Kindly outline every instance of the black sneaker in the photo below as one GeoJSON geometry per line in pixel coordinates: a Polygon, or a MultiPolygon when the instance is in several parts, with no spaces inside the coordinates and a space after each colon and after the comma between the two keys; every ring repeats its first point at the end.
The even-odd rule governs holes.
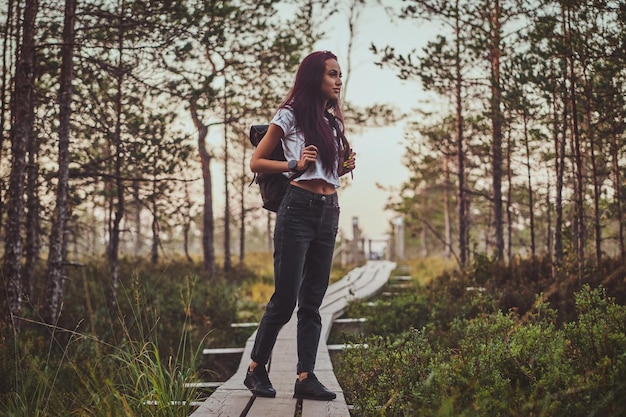
{"type": "Polygon", "coordinates": [[[256,396],[274,398],[276,395],[276,391],[273,387],[269,379],[265,366],[258,364],[253,371],[248,370],[244,382],[245,386],[256,396]]]}
{"type": "Polygon", "coordinates": [[[336,399],[336,394],[325,387],[317,378],[313,372],[309,372],[307,378],[301,381],[296,380],[294,390],[294,398],[329,401],[336,399]]]}

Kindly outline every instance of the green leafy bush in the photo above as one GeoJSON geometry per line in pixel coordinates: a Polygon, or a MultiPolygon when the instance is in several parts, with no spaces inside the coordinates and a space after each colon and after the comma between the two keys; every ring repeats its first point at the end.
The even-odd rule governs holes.
{"type": "Polygon", "coordinates": [[[368,346],[349,349],[336,360],[336,369],[347,397],[355,406],[354,416],[553,416],[557,417],[596,416],[617,416],[626,413],[626,401],[622,393],[626,386],[626,309],[607,296],[603,288],[592,289],[586,285],[575,295],[576,319],[560,327],[558,320],[558,312],[546,303],[541,304],[530,314],[521,317],[511,312],[480,312],[472,317],[457,317],[446,330],[431,325],[386,337],[377,336],[361,337],[358,342],[368,346]]]}
{"type": "Polygon", "coordinates": [[[428,300],[424,295],[415,292],[403,294],[394,299],[393,303],[381,301],[371,305],[367,305],[359,302],[351,303],[348,307],[347,315],[354,317],[368,317],[368,321],[364,323],[363,329],[367,333],[373,333],[384,336],[400,333],[410,328],[420,328],[426,325],[430,319],[429,315],[428,300]]]}

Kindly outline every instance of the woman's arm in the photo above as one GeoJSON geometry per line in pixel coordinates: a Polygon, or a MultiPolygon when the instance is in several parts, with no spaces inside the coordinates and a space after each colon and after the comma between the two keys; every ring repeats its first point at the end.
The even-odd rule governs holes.
{"type": "Polygon", "coordinates": [[[269,159],[275,147],[280,144],[280,140],[284,134],[281,128],[274,124],[270,124],[266,133],[263,138],[259,143],[250,160],[250,167],[253,173],[278,173],[290,171],[286,161],[277,161],[269,159]]]}
{"type": "MultiPolygon", "coordinates": [[[[276,173],[289,172],[288,162],[269,159],[275,147],[280,144],[280,140],[284,134],[283,130],[279,126],[274,124],[270,124],[265,135],[258,145],[250,160],[250,167],[253,173],[265,173],[269,174],[276,173]]],[[[301,156],[297,164],[296,171],[304,170],[310,162],[315,162],[317,155],[317,149],[314,145],[310,145],[304,148],[301,156]]]]}

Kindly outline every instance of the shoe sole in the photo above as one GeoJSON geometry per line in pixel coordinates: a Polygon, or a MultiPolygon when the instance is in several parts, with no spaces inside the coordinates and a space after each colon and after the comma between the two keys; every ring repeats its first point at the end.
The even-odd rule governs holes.
{"type": "Polygon", "coordinates": [[[275,398],[276,396],[276,394],[268,394],[256,392],[253,390],[249,390],[253,393],[252,394],[258,397],[269,398],[275,398]]]}
{"type": "Polygon", "coordinates": [[[268,394],[256,391],[253,387],[250,387],[244,380],[244,385],[250,390],[252,394],[258,397],[270,398],[274,398],[276,397],[276,393],[270,394],[268,394]]]}
{"type": "Polygon", "coordinates": [[[294,393],[293,398],[302,399],[314,400],[321,401],[331,401],[335,399],[336,399],[336,395],[333,397],[324,398],[306,395],[304,394],[295,394],[294,393]]]}

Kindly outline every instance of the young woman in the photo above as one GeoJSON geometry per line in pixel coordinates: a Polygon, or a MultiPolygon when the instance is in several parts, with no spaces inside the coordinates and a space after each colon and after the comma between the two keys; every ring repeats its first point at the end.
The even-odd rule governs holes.
{"type": "Polygon", "coordinates": [[[298,358],[294,397],[321,400],[333,400],[337,395],[325,387],[315,376],[314,371],[321,330],[320,306],[328,285],[336,236],[338,230],[339,208],[336,190],[339,186],[339,177],[355,169],[355,153],[344,156],[334,127],[344,130],[339,98],[342,84],[340,67],[334,54],[327,51],[312,53],[303,59],[298,69],[293,87],[273,118],[265,136],[258,146],[250,162],[251,171],[258,173],[282,173],[286,175],[301,174],[289,184],[277,215],[274,233],[274,272],[275,290],[267,306],[259,326],[251,356],[251,361],[244,383],[256,396],[275,397],[276,393],[268,377],[266,368],[279,331],[290,319],[297,303],[297,343],[298,358]],[[269,160],[270,153],[281,141],[287,161],[269,160]]]}

